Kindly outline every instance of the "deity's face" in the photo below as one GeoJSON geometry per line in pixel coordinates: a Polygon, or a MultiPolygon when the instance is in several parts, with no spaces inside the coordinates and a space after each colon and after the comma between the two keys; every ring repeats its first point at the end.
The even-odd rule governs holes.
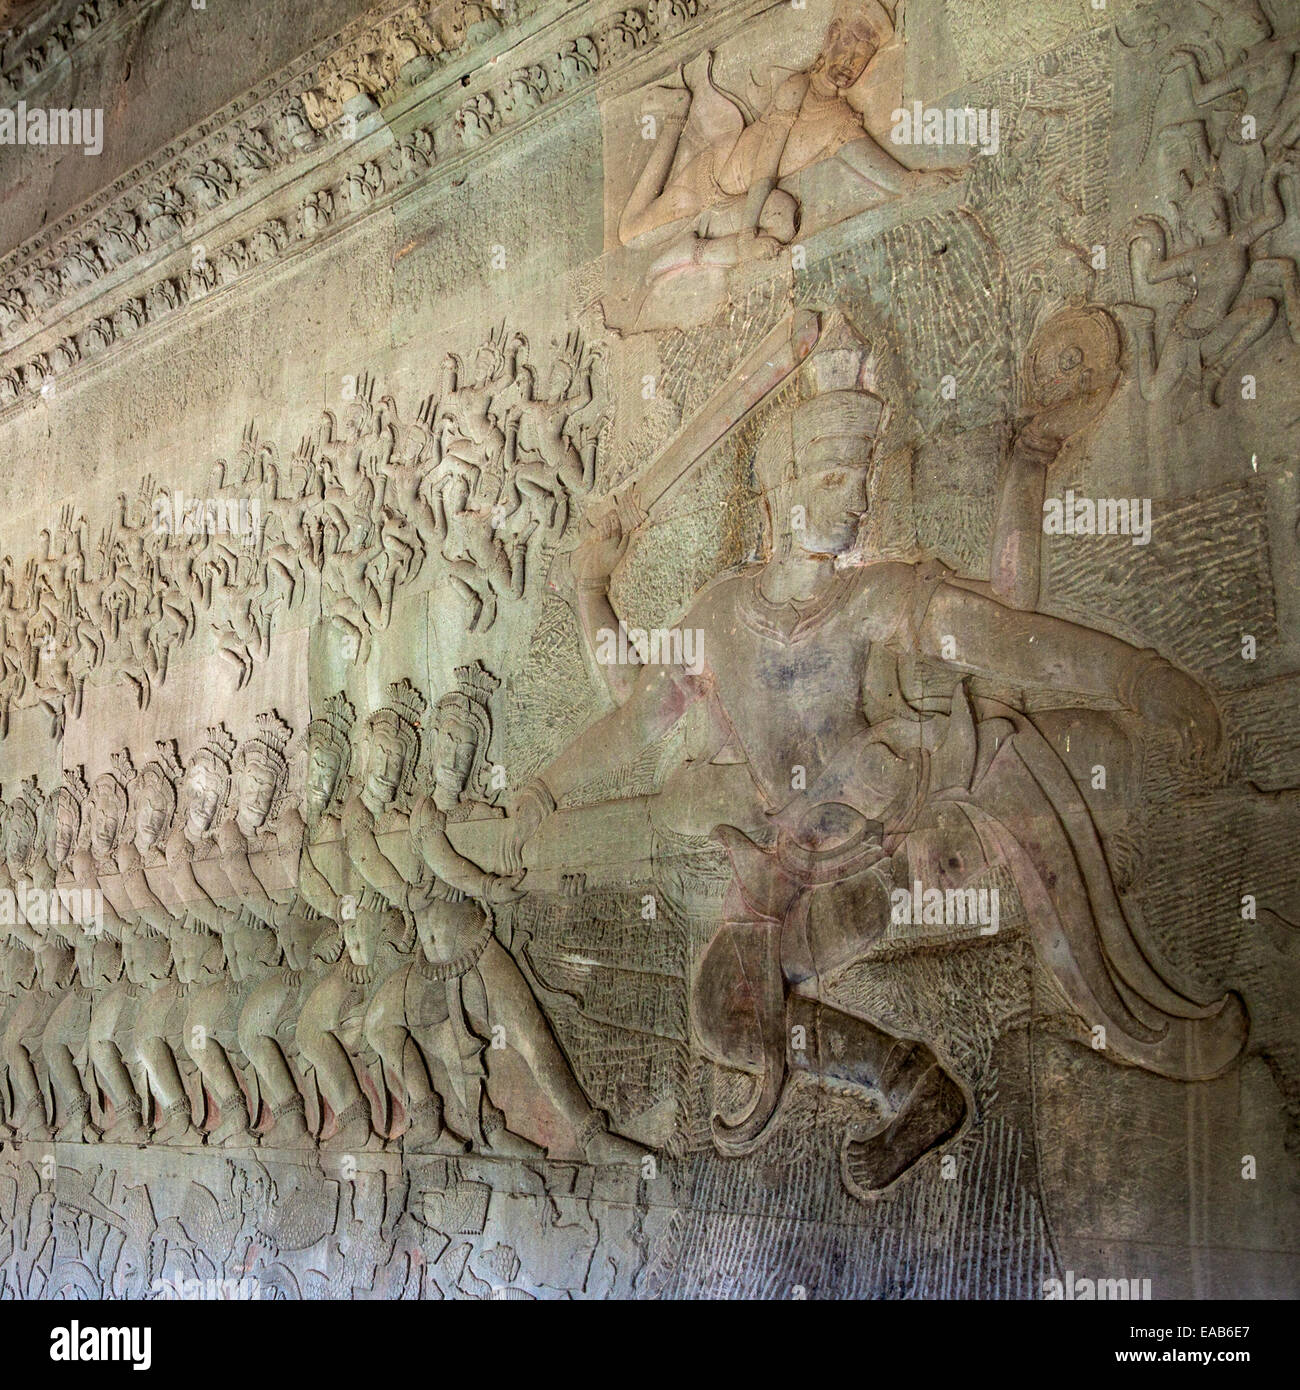
{"type": "Polygon", "coordinates": [[[57,804],[54,831],[54,851],[57,864],[62,865],[66,863],[73,850],[79,823],[78,811],[71,794],[65,789],[60,791],[57,804]]]}
{"type": "Polygon", "coordinates": [[[547,394],[549,400],[556,401],[563,399],[568,393],[572,384],[574,375],[572,367],[566,362],[559,360],[554,365],[548,377],[547,394]]]}
{"type": "Polygon", "coordinates": [[[275,769],[256,759],[250,759],[245,763],[240,782],[239,818],[246,827],[256,829],[264,825],[269,816],[277,792],[279,780],[275,769]]]}
{"type": "Polygon", "coordinates": [[[778,535],[783,528],[789,530],[795,550],[817,555],[843,555],[852,550],[857,541],[861,519],[867,508],[868,467],[860,462],[845,463],[841,458],[824,454],[819,447],[809,452],[823,456],[802,458],[795,478],[778,489],[773,500],[778,535]]]}
{"type": "Polygon", "coordinates": [[[400,786],[405,768],[405,754],[399,741],[392,731],[381,726],[372,729],[369,741],[365,789],[371,806],[385,808],[392,803],[400,786]]]}
{"type": "Polygon", "coordinates": [[[1221,195],[1213,192],[1202,193],[1191,200],[1185,214],[1190,228],[1200,243],[1208,245],[1226,239],[1230,232],[1229,219],[1226,204],[1221,195]]]}
{"type": "Polygon", "coordinates": [[[187,824],[194,834],[206,834],[212,827],[222,796],[222,779],[203,759],[193,763],[187,774],[186,781],[188,796],[187,824]]]}
{"type": "Polygon", "coordinates": [[[157,847],[165,831],[168,819],[168,810],[161,792],[153,778],[147,778],[144,783],[140,807],[136,819],[136,843],[142,852],[148,852],[157,847]]]}
{"type": "Polygon", "coordinates": [[[120,819],[109,798],[101,796],[97,799],[92,812],[91,835],[91,847],[96,858],[103,860],[108,858],[115,848],[120,828],[120,819]]]}
{"type": "Polygon", "coordinates": [[[447,711],[440,718],[434,733],[433,760],[435,805],[442,810],[449,810],[458,803],[467,785],[478,747],[478,731],[467,721],[460,718],[452,711],[447,711]]]}
{"type": "Polygon", "coordinates": [[[8,839],[7,856],[11,865],[25,865],[29,859],[35,842],[35,827],[32,818],[26,815],[16,815],[12,817],[8,839]]]}
{"type": "Polygon", "coordinates": [[[306,793],[306,807],[309,820],[315,821],[324,815],[334,796],[340,773],[340,761],[331,749],[321,744],[315,743],[310,748],[306,793]]]}
{"type": "Polygon", "coordinates": [[[876,26],[865,15],[835,18],[830,26],[822,47],[819,63],[820,73],[830,85],[839,91],[847,90],[857,82],[880,47],[883,39],[876,26]]]}

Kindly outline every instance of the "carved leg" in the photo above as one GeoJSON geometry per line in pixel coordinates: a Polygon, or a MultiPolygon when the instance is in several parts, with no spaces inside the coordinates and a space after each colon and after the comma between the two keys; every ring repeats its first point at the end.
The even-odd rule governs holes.
{"type": "Polygon", "coordinates": [[[148,1133],[143,1121],[143,1109],[139,1095],[124,1064],[116,1044],[109,1040],[92,1040],[90,1050],[91,1063],[101,1088],[113,1106],[114,1120],[103,1136],[106,1142],[137,1144],[147,1141],[148,1133]]]}
{"type": "Polygon", "coordinates": [[[299,1147],[312,1142],[305,1120],[305,1101],[295,1080],[292,1069],[276,1035],[276,1027],[289,1009],[298,1002],[299,986],[295,981],[288,981],[277,972],[259,985],[242,1011],[238,1026],[238,1043],[253,1067],[273,1118],[272,1128],[262,1139],[276,1146],[299,1147]]]}
{"type": "Polygon", "coordinates": [[[194,999],[185,1017],[183,1035],[186,1052],[194,1063],[220,1109],[222,1119],[207,1135],[206,1141],[211,1147],[240,1142],[246,1144],[253,1142],[247,1104],[240,1080],[223,1045],[215,1035],[231,1002],[233,986],[223,981],[201,991],[194,999]]]}
{"type": "Polygon", "coordinates": [[[190,1103],[174,1053],[167,1039],[171,1031],[179,1000],[176,982],[168,979],[141,1000],[133,1034],[134,1051],[143,1073],[145,1097],[155,1095],[165,1119],[153,1136],[154,1143],[199,1144],[202,1138],[192,1119],[190,1103]]]}
{"type": "Polygon", "coordinates": [[[337,1130],[325,1144],[332,1149],[362,1149],[380,1147],[383,1142],[375,1143],[369,1105],[362,1091],[349,1055],[336,1033],[351,986],[341,969],[336,968],[315,989],[302,1010],[296,1029],[296,1041],[303,1060],[315,1068],[319,1089],[337,1117],[337,1130]]]}
{"type": "Polygon", "coordinates": [[[1256,298],[1244,302],[1240,298],[1221,325],[1202,342],[1201,353],[1204,366],[1206,393],[1215,405],[1222,405],[1226,390],[1232,389],[1225,379],[1236,361],[1267,332],[1276,317],[1277,305],[1271,298],[1256,298]]]}
{"type": "Polygon", "coordinates": [[[54,1011],[42,1035],[42,1050],[50,1080],[54,1103],[54,1122],[63,1117],[55,1136],[60,1142],[87,1142],[99,1137],[89,1120],[89,1098],[86,1085],[73,1054],[71,1043],[78,1038],[84,1041],[89,1022],[90,1004],[88,993],[74,984],[54,1011]]]}
{"type": "Polygon", "coordinates": [[[89,1118],[89,1097],[81,1076],[75,1064],[71,1048],[66,1044],[47,1038],[45,1053],[55,1104],[55,1120],[63,1119],[54,1135],[58,1141],[77,1143],[90,1142],[99,1137],[89,1118]]]}
{"type": "Polygon", "coordinates": [[[152,1142],[159,1144],[200,1144],[203,1136],[193,1122],[190,1101],[185,1089],[175,1057],[167,1043],[161,1037],[138,1038],[137,1047],[150,1090],[157,1097],[164,1119],[152,1136],[152,1142]]]}
{"type": "Polygon", "coordinates": [[[690,93],[684,89],[658,88],[653,91],[651,106],[644,114],[662,124],[662,131],[654,142],[649,157],[636,182],[620,220],[618,229],[620,241],[625,245],[640,235],[696,211],[696,200],[683,190],[665,194],[664,188],[673,164],[689,110],[690,93]]]}
{"type": "MultiPolygon", "coordinates": [[[[477,1025],[489,1034],[496,1025],[504,1028],[507,1045],[513,1048],[528,1067],[540,1091],[573,1128],[589,1162],[601,1164],[636,1162],[647,1152],[643,1147],[609,1131],[607,1118],[593,1106],[581,1088],[547,1021],[513,958],[495,938],[490,938],[475,969],[481,984],[486,1016],[477,1025]]],[[[499,1151],[519,1137],[492,1123],[496,1117],[490,1111],[485,1124],[490,1151],[499,1151]]],[[[467,990],[467,1004],[472,1018],[477,1011],[467,990]]]]}
{"type": "Polygon", "coordinates": [[[1248,290],[1254,285],[1266,292],[1270,291],[1280,297],[1286,315],[1288,331],[1293,342],[1300,346],[1300,279],[1295,262],[1290,259],[1281,257],[1270,257],[1254,262],[1247,283],[1248,290]]]}
{"type": "Polygon", "coordinates": [[[465,1153],[468,1143],[447,1131],[444,1123],[442,1099],[432,1084],[423,1054],[411,1035],[406,1014],[407,988],[419,989],[419,978],[412,975],[411,967],[405,966],[389,975],[377,991],[366,1016],[364,1031],[366,1039],[380,1058],[384,1073],[392,1079],[393,1087],[401,1096],[409,1123],[402,1136],[402,1147],[410,1151],[454,1154],[465,1153]]]}
{"type": "Polygon", "coordinates": [[[14,1103],[13,1125],[21,1137],[33,1139],[49,1139],[52,1134],[40,1082],[27,1041],[34,1029],[40,997],[33,992],[20,1002],[7,1028],[3,1043],[3,1059],[8,1070],[14,1103]]]}

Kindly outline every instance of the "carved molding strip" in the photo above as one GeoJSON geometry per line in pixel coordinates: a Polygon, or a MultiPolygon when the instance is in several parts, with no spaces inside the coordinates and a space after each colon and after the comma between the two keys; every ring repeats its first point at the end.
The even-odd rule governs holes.
{"type": "MultiPolygon", "coordinates": [[[[92,318],[80,332],[66,336],[41,353],[0,373],[0,411],[50,389],[55,377],[97,357],[137,331],[307,245],[327,231],[377,209],[422,181],[435,166],[439,175],[448,177],[466,156],[555,103],[603,78],[621,61],[640,57],[655,45],[680,33],[701,14],[700,0],[652,0],[645,10],[627,10],[554,48],[547,59],[515,68],[489,89],[466,96],[457,109],[413,130],[395,145],[358,141],[360,161],[306,192],[292,214],[269,219],[213,249],[203,242],[204,256],[92,318]]],[[[273,152],[265,140],[252,144],[246,136],[229,161],[208,160],[191,165],[196,198],[222,203],[224,185],[261,178],[269,171],[273,152]]],[[[184,205],[162,189],[144,209],[160,240],[173,240],[183,229],[184,205]]],[[[302,118],[301,102],[291,96],[281,116],[286,139],[310,150],[320,138],[302,118]]],[[[22,314],[23,291],[11,290],[9,301],[0,293],[0,324],[22,314]]],[[[71,264],[85,264],[84,254],[71,264]]]]}
{"type": "Polygon", "coordinates": [[[439,4],[396,7],[377,20],[372,14],[317,46],[279,74],[263,82],[168,145],[0,260],[0,343],[10,348],[50,326],[67,306],[75,306],[100,279],[125,279],[124,269],[163,253],[181,231],[195,228],[213,208],[238,201],[245,188],[321,152],[323,138],[310,125],[303,96],[312,93],[327,62],[335,72],[347,70],[348,55],[362,54],[387,82],[385,100],[410,87],[409,79],[428,81],[430,73],[407,59],[405,79],[393,64],[381,64],[376,54],[409,42],[401,17],[418,13],[431,42],[430,62],[452,63],[472,53],[502,27],[499,18],[483,19],[477,0],[440,0],[439,4]]]}
{"type": "Polygon", "coordinates": [[[67,17],[42,30],[37,38],[33,32],[39,26],[32,26],[23,37],[19,53],[8,62],[0,76],[0,104],[9,104],[44,81],[63,63],[91,43],[107,36],[118,17],[145,11],[160,0],[73,0],[60,8],[73,11],[67,17]]]}

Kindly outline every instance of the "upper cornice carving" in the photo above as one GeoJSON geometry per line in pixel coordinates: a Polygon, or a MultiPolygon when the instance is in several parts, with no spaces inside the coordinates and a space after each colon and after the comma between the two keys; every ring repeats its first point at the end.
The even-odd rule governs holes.
{"type": "Polygon", "coordinates": [[[92,41],[102,37],[111,23],[124,13],[140,11],[157,4],[159,0],[69,0],[62,4],[51,7],[50,12],[24,30],[4,52],[3,69],[0,73],[0,105],[8,104],[37,86],[75,52],[92,41]]]}
{"type": "Polygon", "coordinates": [[[392,4],[391,0],[322,43],[182,135],[0,259],[0,351],[37,335],[96,291],[96,282],[126,279],[123,268],[139,269],[219,206],[235,202],[239,194],[274,171],[320,156],[321,137],[307,116],[329,110],[335,93],[352,96],[350,74],[365,75],[371,110],[421,82],[483,46],[504,27],[492,8],[476,0],[441,0],[434,4],[392,4]]]}
{"type": "Polygon", "coordinates": [[[434,169],[445,173],[482,144],[681,30],[706,10],[700,0],[657,0],[599,18],[583,5],[584,23],[523,37],[519,52],[541,37],[534,61],[493,71],[491,83],[471,85],[468,58],[496,35],[474,0],[453,0],[438,6],[405,6],[324,46],[178,141],[161,156],[129,174],[77,218],[63,219],[63,235],[0,280],[0,409],[48,388],[53,378],[102,353],[126,337],[320,236],[325,230],[374,210],[434,169]],[[378,112],[407,94],[413,109],[426,103],[415,87],[435,82],[435,70],[444,85],[427,96],[428,120],[395,139],[378,112]],[[425,29],[443,47],[414,55],[404,48],[423,13],[425,29]],[[263,190],[295,183],[291,202],[266,217],[263,190]],[[367,91],[352,79],[362,71],[387,77],[389,85],[367,91]],[[80,311],[81,325],[55,340],[48,330],[80,311]],[[15,349],[43,335],[42,350],[25,360],[15,349]],[[106,289],[129,285],[133,293],[104,303],[106,289]],[[354,122],[354,139],[335,139],[339,126],[354,122]],[[332,108],[339,112],[324,131],[316,126],[332,108]]]}

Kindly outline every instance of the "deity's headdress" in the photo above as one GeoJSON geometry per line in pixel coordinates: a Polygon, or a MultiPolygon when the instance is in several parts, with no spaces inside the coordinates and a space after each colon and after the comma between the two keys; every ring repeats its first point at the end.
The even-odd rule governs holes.
{"type": "Polygon", "coordinates": [[[28,845],[17,858],[16,867],[20,873],[28,871],[37,856],[44,848],[39,839],[39,832],[44,799],[39,790],[35,773],[24,779],[18,796],[10,803],[4,825],[4,852],[7,857],[13,857],[16,837],[22,832],[28,840],[28,845]]]}
{"type": "MultiPolygon", "coordinates": [[[[80,846],[85,823],[85,813],[90,792],[84,774],[84,767],[78,766],[65,768],[60,785],[53,798],[53,823],[57,825],[59,808],[66,805],[71,808],[74,821],[73,825],[72,846],[73,851],[80,846]]],[[[51,853],[54,848],[53,836],[51,842],[51,853]]]]}
{"type": "Polygon", "coordinates": [[[427,707],[427,699],[404,677],[401,681],[390,684],[388,703],[369,716],[366,727],[370,733],[383,732],[390,734],[397,742],[403,757],[403,772],[394,794],[400,805],[413,793],[421,747],[420,724],[427,707]]]}
{"type": "Polygon", "coordinates": [[[251,764],[267,768],[274,776],[276,780],[268,818],[274,819],[281,806],[289,778],[289,765],[285,750],[292,736],[292,728],[273,709],[258,716],[255,733],[241,743],[235,762],[236,770],[241,771],[251,764]]]}
{"type": "Polygon", "coordinates": [[[155,742],[155,757],[126,779],[132,823],[138,818],[140,806],[146,795],[152,793],[157,804],[165,811],[165,821],[159,836],[160,841],[165,840],[172,826],[178,803],[178,790],[183,774],[183,769],[174,740],[160,740],[155,742]]]}
{"type": "Polygon", "coordinates": [[[434,710],[434,724],[439,724],[445,714],[452,714],[476,731],[476,749],[466,786],[467,793],[485,800],[490,794],[488,785],[487,754],[491,736],[490,700],[501,683],[477,660],[471,664],[458,667],[455,672],[457,687],[440,698],[434,710]]]}
{"type": "Polygon", "coordinates": [[[340,691],[325,702],[320,714],[309,722],[306,733],[308,749],[317,748],[328,751],[336,760],[339,771],[327,813],[337,809],[346,796],[348,775],[351,769],[352,753],[351,733],[355,720],[355,708],[344,692],[340,691]]]}
{"type": "Polygon", "coordinates": [[[191,756],[187,771],[197,766],[205,766],[215,773],[219,779],[220,793],[212,815],[211,824],[214,828],[221,820],[229,802],[231,790],[233,760],[237,741],[222,722],[208,728],[205,743],[191,756]]]}
{"type": "Polygon", "coordinates": [[[802,368],[807,397],[768,426],[757,449],[754,465],[759,485],[765,492],[793,480],[799,473],[798,461],[804,452],[827,440],[840,440],[845,444],[845,462],[868,463],[885,423],[885,403],[869,388],[872,377],[872,358],[869,346],[841,316],[830,317],[816,348],[802,368]]]}
{"type": "Polygon", "coordinates": [[[94,807],[103,806],[111,810],[117,829],[115,842],[120,839],[127,826],[129,813],[129,800],[128,791],[135,778],[135,769],[129,750],[124,748],[112,755],[110,769],[97,777],[90,793],[90,805],[94,807]]]}

